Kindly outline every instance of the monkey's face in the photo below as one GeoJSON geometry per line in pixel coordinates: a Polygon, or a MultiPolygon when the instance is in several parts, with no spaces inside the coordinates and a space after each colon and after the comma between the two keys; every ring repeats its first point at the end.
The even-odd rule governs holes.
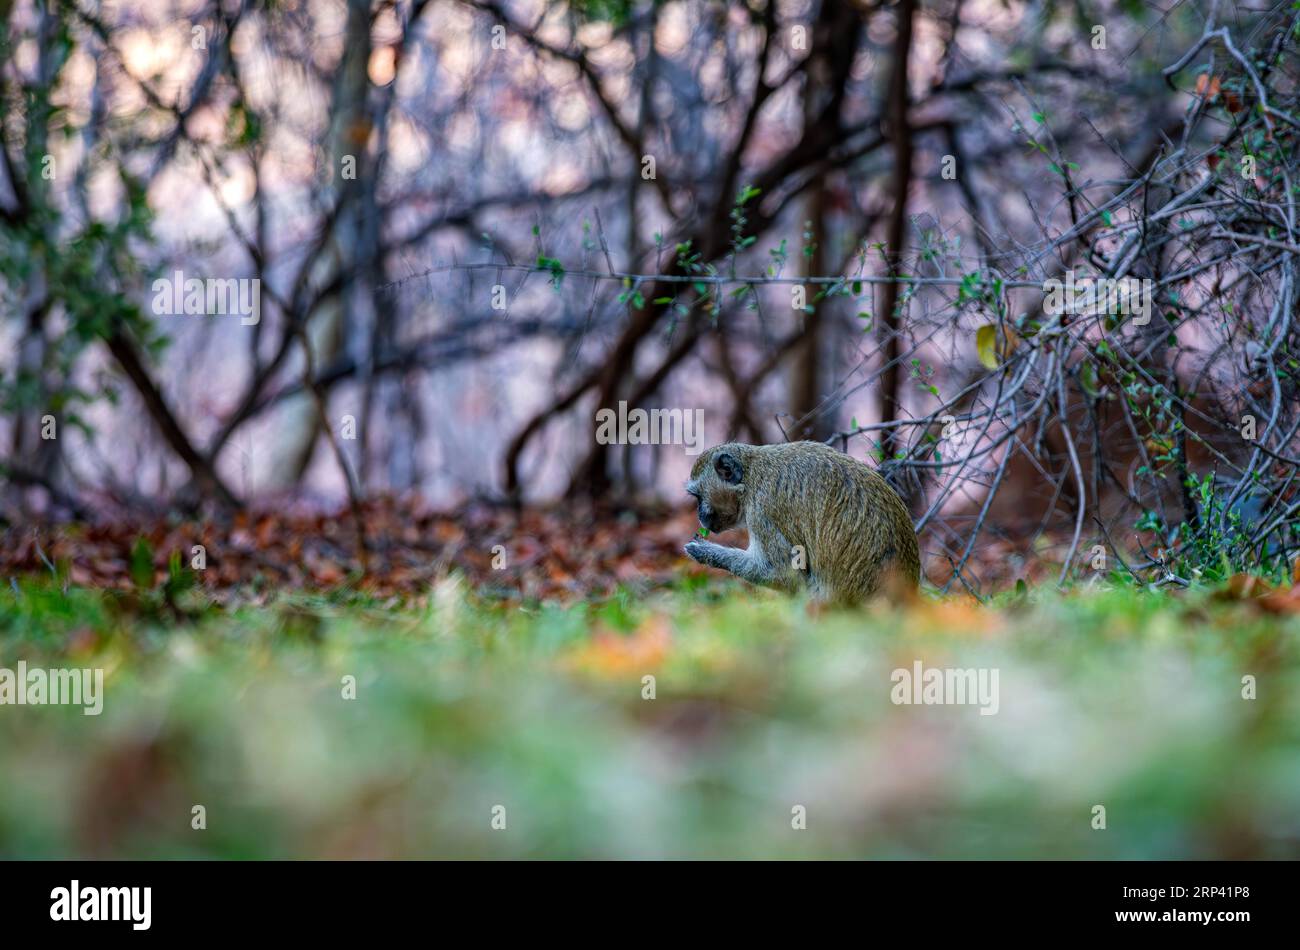
{"type": "Polygon", "coordinates": [[[743,481],[743,468],[736,456],[719,448],[699,458],[694,467],[691,480],[687,482],[686,491],[697,501],[697,514],[700,524],[711,533],[727,531],[740,523],[743,514],[742,505],[745,487],[743,481]]]}

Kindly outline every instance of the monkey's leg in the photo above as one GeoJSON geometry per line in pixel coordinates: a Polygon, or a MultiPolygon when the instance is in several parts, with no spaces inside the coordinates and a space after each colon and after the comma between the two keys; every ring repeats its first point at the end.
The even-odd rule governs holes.
{"type": "Polygon", "coordinates": [[[778,586],[778,573],[773,566],[750,550],[726,547],[707,541],[693,540],[685,545],[685,552],[696,561],[707,566],[725,570],[746,581],[760,586],[778,586]]]}
{"type": "Polygon", "coordinates": [[[796,550],[784,534],[769,519],[754,517],[749,522],[750,544],[747,554],[755,561],[767,565],[772,577],[765,585],[790,593],[799,592],[807,578],[806,553],[801,554],[802,569],[796,568],[796,550]]]}

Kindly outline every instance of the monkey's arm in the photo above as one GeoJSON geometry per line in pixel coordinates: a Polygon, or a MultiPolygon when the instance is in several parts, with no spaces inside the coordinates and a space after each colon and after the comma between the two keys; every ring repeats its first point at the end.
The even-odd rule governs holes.
{"type": "Polygon", "coordinates": [[[710,542],[696,539],[685,544],[685,552],[692,558],[703,565],[725,570],[742,579],[751,583],[764,586],[782,586],[777,570],[768,562],[752,550],[745,550],[723,546],[710,542]]]}

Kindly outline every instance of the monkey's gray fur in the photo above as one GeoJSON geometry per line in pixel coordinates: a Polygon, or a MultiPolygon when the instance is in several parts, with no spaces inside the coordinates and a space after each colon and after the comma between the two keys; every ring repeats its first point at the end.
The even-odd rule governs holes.
{"type": "Polygon", "coordinates": [[[697,499],[699,521],[711,534],[743,525],[749,530],[750,544],[744,551],[695,538],[684,547],[687,554],[701,564],[726,570],[749,582],[793,592],[806,587],[816,600],[843,604],[864,601],[888,583],[915,590],[920,576],[919,548],[907,510],[894,490],[868,466],[823,444],[803,441],[769,446],[728,443],[706,450],[695,462],[686,491],[697,499]]]}

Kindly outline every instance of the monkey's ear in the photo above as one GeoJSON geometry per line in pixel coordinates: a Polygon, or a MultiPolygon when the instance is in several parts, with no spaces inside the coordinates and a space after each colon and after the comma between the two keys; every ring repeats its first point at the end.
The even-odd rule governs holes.
{"type": "Polygon", "coordinates": [[[721,453],[715,461],[715,470],[718,476],[723,482],[733,485],[739,484],[743,476],[741,465],[735,457],[728,453],[721,453]]]}

